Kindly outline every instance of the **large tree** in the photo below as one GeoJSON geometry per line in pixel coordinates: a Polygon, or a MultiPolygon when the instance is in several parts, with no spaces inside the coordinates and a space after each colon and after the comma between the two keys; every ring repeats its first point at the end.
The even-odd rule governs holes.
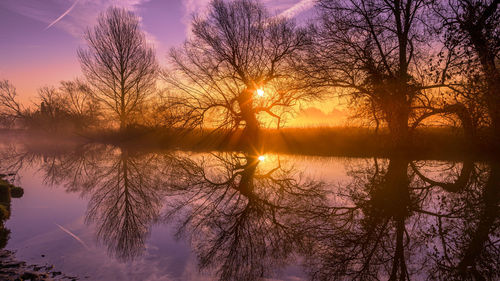
{"type": "Polygon", "coordinates": [[[429,96],[428,89],[441,86],[443,79],[437,83],[428,77],[428,62],[435,50],[437,41],[429,32],[428,24],[432,24],[430,1],[418,0],[349,0],[345,1],[321,0],[317,3],[322,21],[316,29],[317,33],[316,39],[311,49],[308,66],[304,72],[311,84],[322,87],[331,87],[354,98],[355,104],[366,104],[366,109],[375,113],[377,120],[385,121],[390,131],[394,146],[403,146],[407,144],[412,120],[419,120],[416,112],[420,109],[428,107],[429,96]]]}
{"type": "Polygon", "coordinates": [[[115,116],[119,119],[121,129],[125,128],[130,122],[131,118],[136,112],[147,97],[153,93],[156,80],[158,67],[154,50],[147,44],[144,33],[140,30],[138,17],[125,9],[111,7],[105,13],[101,14],[95,27],[86,31],[85,36],[88,45],[88,49],[79,49],[78,54],[83,72],[88,80],[89,87],[94,97],[115,116]]]}
{"type": "Polygon", "coordinates": [[[243,139],[255,143],[258,138],[258,133],[262,120],[259,120],[260,113],[266,113],[279,124],[282,112],[299,101],[314,96],[304,85],[300,85],[295,77],[292,62],[299,52],[309,41],[305,32],[297,28],[293,22],[284,18],[270,16],[259,2],[251,0],[241,0],[231,1],[213,0],[206,16],[195,16],[192,23],[192,35],[181,48],[172,49],[170,53],[172,68],[166,75],[166,80],[185,97],[181,103],[188,108],[190,124],[200,125],[209,119],[215,122],[217,128],[227,127],[234,129],[244,125],[243,139]]]}

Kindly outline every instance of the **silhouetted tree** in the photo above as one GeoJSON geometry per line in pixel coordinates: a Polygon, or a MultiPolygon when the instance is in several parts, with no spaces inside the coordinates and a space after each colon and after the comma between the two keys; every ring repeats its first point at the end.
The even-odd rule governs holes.
{"type": "Polygon", "coordinates": [[[47,86],[43,87],[38,90],[38,101],[32,105],[32,109],[26,110],[22,113],[21,119],[26,127],[31,129],[48,131],[52,132],[57,131],[65,131],[70,132],[85,129],[97,123],[99,111],[96,104],[93,99],[89,96],[86,86],[78,81],[62,81],[60,89],[47,86]]]}
{"type": "Polygon", "coordinates": [[[139,19],[131,12],[118,8],[111,7],[105,13],[100,15],[96,26],[85,33],[88,49],[78,49],[78,55],[83,72],[88,81],[90,91],[95,99],[118,118],[121,130],[125,128],[129,123],[132,116],[148,96],[153,93],[157,75],[157,64],[154,50],[147,45],[145,37],[139,26],[139,19]]]}
{"type": "Polygon", "coordinates": [[[317,35],[311,49],[304,77],[312,84],[317,86],[332,87],[341,94],[346,94],[353,98],[355,103],[363,105],[362,109],[372,111],[376,120],[385,121],[390,131],[395,146],[406,146],[409,141],[410,121],[416,117],[417,110],[429,107],[428,89],[441,86],[442,83],[431,83],[425,73],[428,62],[435,47],[430,45],[437,40],[427,33],[428,25],[432,24],[431,1],[411,0],[351,0],[347,1],[319,0],[318,5],[322,22],[317,29],[317,35]]]}
{"type": "Polygon", "coordinates": [[[96,124],[100,114],[100,110],[96,100],[92,98],[89,88],[85,83],[77,79],[73,81],[62,81],[59,90],[62,96],[65,100],[66,105],[65,109],[77,128],[85,128],[96,124]]]}
{"type": "Polygon", "coordinates": [[[488,114],[491,119],[491,125],[497,144],[500,140],[500,72],[499,68],[500,34],[499,28],[500,24],[500,1],[496,0],[450,0],[443,3],[436,9],[441,17],[443,24],[447,32],[446,37],[448,45],[455,50],[455,55],[460,58],[462,63],[458,65],[461,74],[471,81],[468,83],[485,84],[475,94],[480,97],[481,102],[487,109],[488,114]],[[478,79],[482,83],[477,83],[478,79]]]}
{"type": "Polygon", "coordinates": [[[15,87],[7,80],[2,80],[0,83],[0,122],[5,126],[10,127],[14,125],[15,121],[22,119],[26,116],[27,112],[22,106],[17,99],[17,93],[15,87]]]}
{"type": "Polygon", "coordinates": [[[60,128],[63,127],[65,122],[69,120],[69,115],[66,109],[68,106],[66,101],[61,94],[54,87],[50,87],[46,86],[39,89],[38,92],[38,98],[40,102],[38,110],[31,116],[30,121],[31,122],[30,127],[33,128],[39,127],[40,128],[47,129],[50,131],[56,131],[60,128]]]}
{"type": "Polygon", "coordinates": [[[250,0],[241,0],[229,1],[215,0],[211,2],[207,16],[199,15],[194,17],[192,24],[192,37],[180,48],[171,50],[170,54],[173,70],[165,75],[166,81],[187,97],[178,101],[187,108],[188,123],[201,125],[208,120],[213,121],[217,128],[226,127],[234,129],[244,124],[244,140],[253,144],[258,141],[258,133],[261,123],[258,118],[260,113],[266,113],[275,120],[279,126],[282,113],[301,100],[312,98],[313,93],[298,83],[291,62],[303,46],[310,43],[305,31],[297,28],[293,22],[284,18],[271,17],[258,1],[250,0]]]}

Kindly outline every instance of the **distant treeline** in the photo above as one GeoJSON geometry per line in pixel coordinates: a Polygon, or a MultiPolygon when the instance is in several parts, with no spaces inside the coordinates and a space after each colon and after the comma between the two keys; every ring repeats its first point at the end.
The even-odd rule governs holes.
{"type": "Polygon", "coordinates": [[[120,128],[120,135],[135,128],[167,128],[184,133],[199,128],[214,128],[238,139],[239,145],[260,147],[263,140],[263,128],[275,127],[279,129],[298,106],[314,100],[326,101],[340,97],[348,99],[354,115],[375,131],[387,130],[388,146],[403,148],[416,141],[414,130],[430,124],[461,128],[465,139],[476,140],[479,131],[489,130],[489,143],[498,143],[500,139],[500,73],[498,65],[500,60],[500,11],[498,0],[458,0],[436,1],[406,0],[318,0],[316,6],[316,19],[309,24],[298,24],[292,19],[272,14],[258,0],[212,0],[207,13],[193,15],[190,36],[183,44],[170,50],[168,67],[162,67],[157,63],[155,51],[148,43],[137,16],[123,9],[112,7],[100,15],[96,25],[87,29],[84,36],[87,46],[77,51],[83,74],[81,79],[62,82],[59,87],[40,88],[38,101],[30,107],[19,103],[14,85],[5,80],[0,83],[0,115],[3,126],[56,131],[60,130],[83,131],[107,128],[120,128]]]}

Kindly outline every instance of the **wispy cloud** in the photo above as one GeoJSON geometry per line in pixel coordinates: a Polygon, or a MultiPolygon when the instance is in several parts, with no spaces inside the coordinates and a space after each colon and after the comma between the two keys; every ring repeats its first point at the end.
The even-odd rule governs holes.
{"type": "Polygon", "coordinates": [[[182,0],[182,1],[184,8],[184,15],[182,18],[183,23],[186,27],[186,33],[187,37],[191,37],[192,24],[191,26],[192,20],[192,16],[196,14],[204,13],[207,9],[211,1],[212,0],[182,0]]]}
{"type": "MultiPolygon", "coordinates": [[[[77,38],[81,38],[83,33],[86,28],[95,25],[98,15],[111,6],[121,7],[136,13],[139,11],[141,5],[151,0],[48,0],[40,1],[30,0],[26,1],[10,0],[4,0],[2,4],[11,10],[25,16],[47,24],[45,29],[56,28],[63,30],[68,33],[77,38]],[[71,5],[69,9],[65,8],[71,5]],[[56,17],[56,20],[52,20],[56,17]]],[[[150,34],[146,34],[147,38],[150,43],[157,43],[157,40],[150,34]]]]}
{"type": "MultiPolygon", "coordinates": [[[[284,16],[282,17],[292,18],[303,12],[312,8],[317,0],[263,0],[264,5],[272,12],[278,11],[278,16],[284,16]]],[[[182,0],[184,8],[185,13],[182,19],[184,24],[186,27],[186,33],[189,37],[191,33],[191,22],[193,14],[201,14],[205,13],[211,1],[212,0],[182,0]]]]}
{"type": "Polygon", "coordinates": [[[316,0],[302,0],[297,3],[280,13],[279,16],[285,17],[288,18],[292,18],[303,12],[312,8],[313,8],[314,4],[315,4],[316,0]]]}

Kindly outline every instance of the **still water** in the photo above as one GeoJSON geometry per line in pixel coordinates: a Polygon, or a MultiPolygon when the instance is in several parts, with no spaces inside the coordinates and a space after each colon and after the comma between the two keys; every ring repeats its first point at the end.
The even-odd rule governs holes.
{"type": "Polygon", "coordinates": [[[499,228],[500,164],[495,161],[445,161],[431,160],[319,157],[265,154],[253,151],[197,153],[174,151],[149,152],[100,144],[59,145],[28,143],[8,143],[1,146],[0,173],[16,173],[10,180],[25,190],[21,198],[9,198],[11,215],[4,226],[11,231],[6,248],[15,251],[18,259],[37,264],[53,264],[57,269],[85,280],[379,280],[450,280],[461,279],[494,280],[499,278],[500,242],[499,228]]]}

